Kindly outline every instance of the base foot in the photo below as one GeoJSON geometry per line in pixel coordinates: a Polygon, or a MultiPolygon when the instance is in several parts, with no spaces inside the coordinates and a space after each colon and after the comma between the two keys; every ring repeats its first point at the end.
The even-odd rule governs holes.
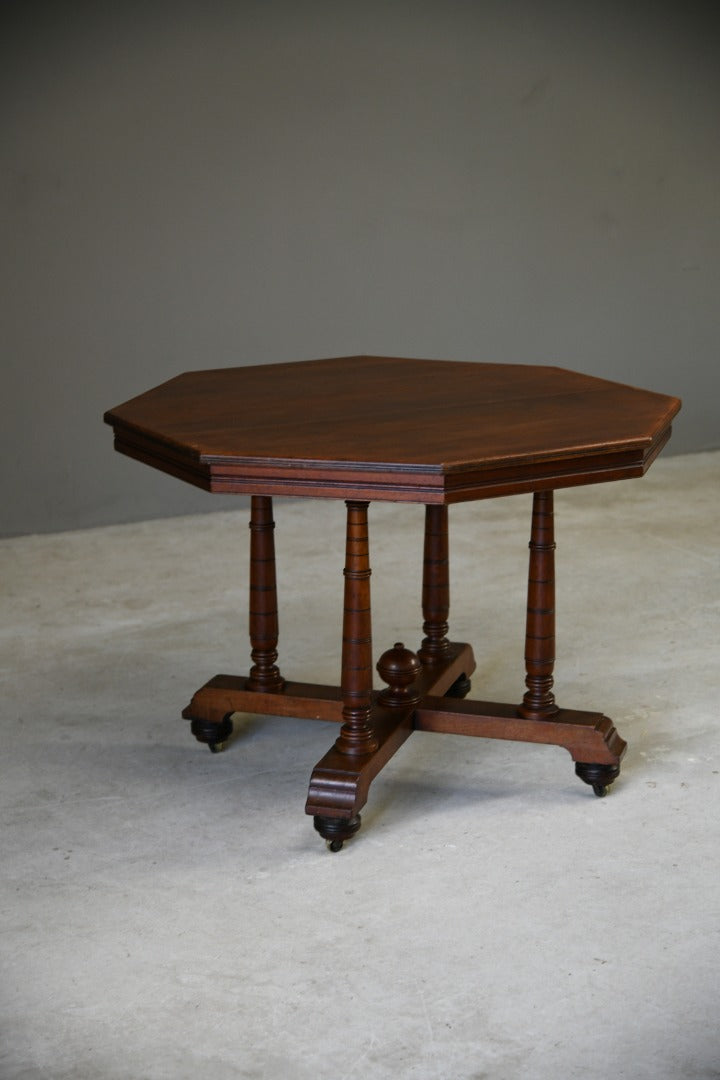
{"type": "Polygon", "coordinates": [[[227,714],[220,722],[210,722],[204,719],[192,718],[191,723],[191,732],[199,742],[207,744],[212,753],[217,753],[223,750],[226,741],[233,732],[233,726],[231,718],[231,714],[227,714]]]}
{"type": "Polygon", "coordinates": [[[593,788],[594,794],[598,797],[604,797],[610,786],[620,773],[620,765],[597,764],[576,762],[575,771],[578,777],[593,788]]]}
{"type": "Polygon", "coordinates": [[[313,821],[315,830],[325,839],[329,850],[336,852],[340,851],[345,840],[351,838],[361,827],[361,818],[359,814],[349,819],[314,816],[313,821]]]}

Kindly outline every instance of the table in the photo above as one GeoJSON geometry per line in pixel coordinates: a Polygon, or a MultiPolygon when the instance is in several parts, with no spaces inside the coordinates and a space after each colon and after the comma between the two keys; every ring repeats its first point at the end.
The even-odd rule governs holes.
{"type": "Polygon", "coordinates": [[[319,833],[336,852],[359,829],[371,782],[414,730],[559,745],[570,751],[577,775],[602,797],[618,775],[627,744],[604,714],[559,708],[553,692],[555,640],[553,494],[555,489],[642,476],[668,440],[679,399],[554,367],[360,356],[187,372],[109,411],[104,418],[113,427],[117,451],[209,491],[250,495],[250,637],[252,665],[247,676],[218,674],[198,690],[183,713],[195,737],[216,752],[230,736],[234,712],[333,720],[341,725],[335,742],[311,773],[306,809],[319,833]],[[509,704],[466,699],[475,665],[471,645],[449,640],[449,571],[448,506],[457,502],[532,492],[523,699],[509,704]],[[278,664],[278,618],[272,497],[278,496],[345,499],[347,517],[340,683],[338,687],[286,679],[278,664]],[[373,691],[368,505],[373,500],[419,503],[426,505],[422,591],[423,638],[416,653],[399,642],[381,654],[376,667],[387,688],[373,691]]]}

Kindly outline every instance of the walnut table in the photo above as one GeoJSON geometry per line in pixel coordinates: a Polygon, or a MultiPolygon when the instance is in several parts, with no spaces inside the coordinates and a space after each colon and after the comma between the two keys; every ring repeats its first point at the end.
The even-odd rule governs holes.
{"type": "Polygon", "coordinates": [[[573,758],[577,775],[602,796],[618,774],[626,743],[603,713],[560,709],[553,694],[554,636],[553,489],[642,476],[667,441],[681,402],[674,398],[553,367],[362,357],[198,371],[183,374],[109,411],[104,418],[114,429],[116,450],[208,491],[251,495],[250,634],[253,661],[248,675],[217,675],[198,690],[183,713],[197,739],[217,751],[232,732],[232,713],[240,712],[334,720],[341,724],[337,740],[311,773],[306,811],[333,851],[357,831],[371,781],[415,729],[565,746],[573,758]],[[532,491],[524,697],[512,705],[465,699],[475,665],[471,645],[449,641],[448,504],[532,491]],[[286,680],[278,665],[278,625],[272,506],[273,495],[346,500],[347,520],[340,686],[286,680]],[[371,499],[426,505],[422,593],[423,637],[416,654],[399,642],[382,654],[376,666],[387,689],[373,691],[368,510],[371,499]]]}

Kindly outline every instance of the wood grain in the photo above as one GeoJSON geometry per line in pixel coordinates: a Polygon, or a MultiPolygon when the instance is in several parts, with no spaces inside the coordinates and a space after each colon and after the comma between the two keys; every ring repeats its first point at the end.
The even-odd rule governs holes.
{"type": "Polygon", "coordinates": [[[295,363],[218,369],[185,373],[107,412],[105,419],[113,427],[118,451],[213,492],[449,503],[551,487],[555,488],[642,475],[670,434],[671,421],[680,407],[679,399],[554,367],[477,363],[360,356],[295,363]]]}

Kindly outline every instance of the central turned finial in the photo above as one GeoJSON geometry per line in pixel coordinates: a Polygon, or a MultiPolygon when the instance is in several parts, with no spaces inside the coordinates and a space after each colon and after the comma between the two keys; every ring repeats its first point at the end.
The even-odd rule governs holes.
{"type": "Polygon", "coordinates": [[[420,694],[412,686],[421,670],[421,664],[416,654],[405,648],[403,643],[399,642],[381,656],[376,666],[381,678],[388,684],[388,688],[380,693],[378,699],[380,704],[393,707],[415,705],[420,699],[420,694]]]}

